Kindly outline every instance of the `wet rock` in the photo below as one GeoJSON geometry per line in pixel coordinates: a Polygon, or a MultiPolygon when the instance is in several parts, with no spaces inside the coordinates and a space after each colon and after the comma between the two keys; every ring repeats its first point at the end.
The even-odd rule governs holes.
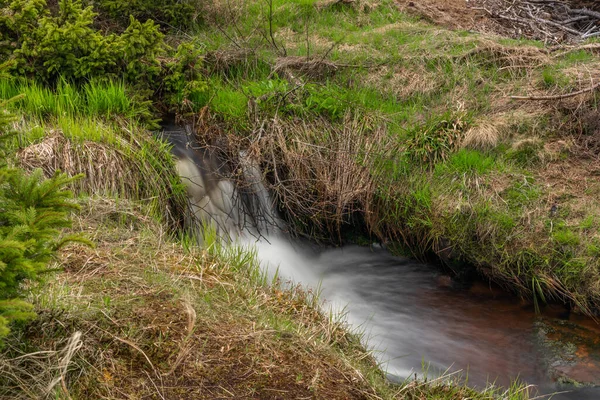
{"type": "Polygon", "coordinates": [[[535,323],[535,331],[542,361],[546,367],[548,376],[559,384],[571,386],[600,386],[600,335],[598,330],[579,325],[565,320],[546,318],[540,317],[535,323]]]}
{"type": "Polygon", "coordinates": [[[448,275],[437,275],[435,281],[436,279],[436,286],[439,288],[452,288],[453,286],[453,282],[452,278],[448,275]]]}

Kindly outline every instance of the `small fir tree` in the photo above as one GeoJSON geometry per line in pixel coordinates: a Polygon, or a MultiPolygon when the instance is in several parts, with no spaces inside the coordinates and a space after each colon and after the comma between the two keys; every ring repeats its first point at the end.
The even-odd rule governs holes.
{"type": "Polygon", "coordinates": [[[29,320],[35,317],[32,305],[22,299],[26,294],[23,288],[24,280],[37,280],[57,250],[70,241],[86,241],[80,237],[72,236],[61,237],[61,228],[70,226],[70,213],[78,207],[72,201],[71,191],[65,190],[65,186],[79,177],[71,178],[59,172],[49,179],[44,179],[41,169],[27,176],[23,170],[8,167],[7,162],[6,140],[10,137],[9,130],[12,117],[6,109],[7,101],[0,101],[0,340],[9,333],[9,325],[29,320]]]}

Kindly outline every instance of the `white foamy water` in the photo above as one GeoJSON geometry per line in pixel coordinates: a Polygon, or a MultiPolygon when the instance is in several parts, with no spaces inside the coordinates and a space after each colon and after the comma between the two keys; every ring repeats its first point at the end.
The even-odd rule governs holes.
{"type": "MultiPolygon", "coordinates": [[[[366,347],[375,350],[374,354],[388,373],[403,378],[422,372],[423,360],[431,365],[430,376],[449,369],[465,371],[470,384],[482,387],[491,381],[505,386],[518,377],[529,383],[539,385],[545,393],[556,389],[548,375],[534,325],[537,317],[530,308],[525,308],[517,299],[491,293],[469,293],[438,284],[439,272],[431,266],[394,256],[379,247],[316,248],[308,244],[292,240],[285,235],[285,223],[278,217],[271,197],[263,184],[261,170],[243,152],[239,155],[246,183],[241,189],[223,177],[222,164],[203,149],[194,149],[184,131],[164,135],[173,145],[183,180],[188,185],[191,207],[201,223],[216,224],[217,231],[225,232],[244,245],[255,246],[262,266],[270,278],[277,275],[282,283],[298,284],[320,292],[324,312],[342,313],[352,329],[362,332],[366,347]]],[[[591,388],[552,397],[557,400],[583,400],[600,399],[600,390],[591,388]]]]}

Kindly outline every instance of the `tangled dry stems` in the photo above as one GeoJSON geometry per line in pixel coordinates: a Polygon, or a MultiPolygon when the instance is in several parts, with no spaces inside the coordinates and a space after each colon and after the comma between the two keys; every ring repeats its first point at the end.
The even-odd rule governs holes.
{"type": "Polygon", "coordinates": [[[574,42],[600,36],[600,12],[593,10],[595,2],[575,1],[527,1],[495,0],[477,0],[475,4],[481,9],[487,12],[490,16],[509,28],[514,30],[519,36],[524,35],[533,39],[543,40],[548,43],[574,42]]]}
{"type": "Polygon", "coordinates": [[[82,333],[76,330],[64,343],[56,342],[56,349],[26,353],[14,347],[0,356],[0,398],[10,398],[15,400],[26,399],[42,399],[51,398],[58,393],[68,396],[67,382],[66,377],[69,372],[74,357],[83,344],[82,333]],[[11,358],[4,356],[9,352],[18,355],[11,358]]]}
{"type": "Polygon", "coordinates": [[[381,162],[390,158],[394,151],[385,126],[381,121],[373,117],[348,114],[341,124],[334,124],[325,119],[317,119],[309,123],[295,120],[288,121],[275,118],[261,123],[254,133],[254,139],[248,150],[249,156],[254,158],[268,173],[267,185],[276,195],[285,212],[292,221],[304,224],[308,221],[319,230],[339,235],[341,227],[355,212],[370,213],[372,198],[378,186],[379,175],[383,173],[381,162]]]}
{"type": "Polygon", "coordinates": [[[241,48],[236,47],[228,49],[221,49],[207,53],[205,57],[205,61],[210,68],[212,72],[219,73],[226,73],[230,72],[232,68],[241,66],[245,69],[249,68],[249,66],[257,63],[259,59],[254,51],[249,48],[241,48]]]}
{"type": "Polygon", "coordinates": [[[49,132],[41,142],[29,146],[18,152],[17,156],[20,166],[29,171],[40,168],[46,176],[51,176],[58,170],[73,176],[84,173],[84,178],[74,182],[71,187],[76,193],[99,194],[151,201],[155,201],[160,211],[172,225],[178,226],[179,217],[187,207],[183,194],[178,192],[173,186],[177,179],[171,158],[152,138],[146,138],[144,133],[131,134],[128,140],[120,136],[116,144],[108,144],[90,141],[74,141],[66,137],[59,131],[54,130],[49,132]]]}
{"type": "Polygon", "coordinates": [[[310,58],[299,56],[290,56],[286,57],[281,57],[277,59],[274,67],[273,72],[284,76],[290,72],[299,74],[307,78],[312,79],[319,80],[331,77],[335,74],[339,67],[334,63],[323,58],[310,58]]]}
{"type": "Polygon", "coordinates": [[[22,167],[30,171],[41,168],[46,176],[51,176],[57,171],[61,171],[73,176],[83,172],[87,176],[85,180],[76,181],[73,185],[76,192],[116,194],[121,193],[136,193],[138,185],[142,178],[141,171],[132,167],[132,160],[122,152],[111,146],[96,142],[86,141],[79,143],[73,143],[57,131],[51,131],[41,142],[28,146],[19,152],[18,157],[22,167]]]}
{"type": "Polygon", "coordinates": [[[500,70],[509,69],[529,69],[544,65],[549,61],[548,50],[533,46],[510,46],[501,44],[496,41],[479,37],[478,46],[458,58],[465,61],[472,59],[498,67],[500,70]]]}

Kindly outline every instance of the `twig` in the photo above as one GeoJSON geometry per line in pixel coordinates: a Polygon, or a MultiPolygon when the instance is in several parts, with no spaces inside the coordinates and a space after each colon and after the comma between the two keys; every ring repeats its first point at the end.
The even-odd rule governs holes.
{"type": "Polygon", "coordinates": [[[510,96],[511,99],[518,100],[534,100],[538,101],[549,100],[555,100],[569,98],[577,96],[583,94],[595,91],[596,89],[600,88],[600,82],[590,87],[578,91],[565,94],[548,96],[510,96]]]}
{"type": "Polygon", "coordinates": [[[586,9],[572,9],[568,11],[569,13],[583,15],[591,17],[598,19],[600,19],[600,12],[598,12],[586,9]]]}
{"type": "MultiPolygon", "coordinates": [[[[268,14],[269,32],[270,40],[274,47],[277,52],[280,52],[280,49],[275,40],[273,30],[273,0],[266,0],[269,7],[268,14]]],[[[282,44],[281,48],[281,52],[284,57],[288,54],[284,46],[282,44]]]]}

